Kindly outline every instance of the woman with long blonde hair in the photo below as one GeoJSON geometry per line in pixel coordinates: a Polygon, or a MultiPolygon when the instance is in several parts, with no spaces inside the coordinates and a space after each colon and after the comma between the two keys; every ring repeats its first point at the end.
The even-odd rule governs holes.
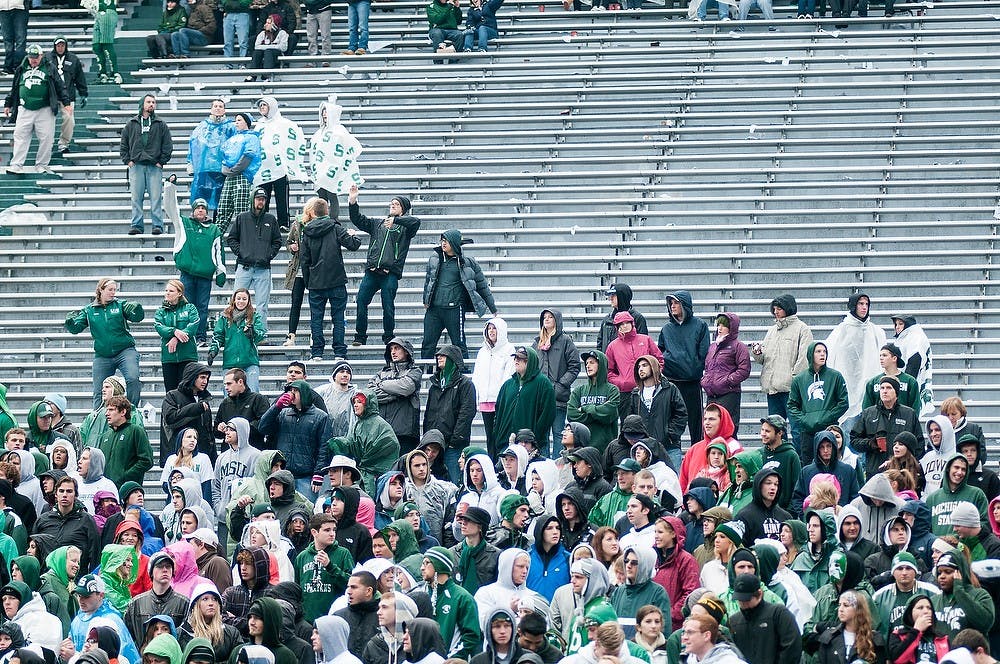
{"type": "Polygon", "coordinates": [[[223,622],[221,596],[213,584],[203,583],[196,586],[193,591],[188,615],[177,631],[177,639],[182,648],[186,648],[193,639],[204,639],[210,643],[215,653],[214,661],[219,663],[227,662],[232,651],[244,641],[236,628],[223,622]]]}

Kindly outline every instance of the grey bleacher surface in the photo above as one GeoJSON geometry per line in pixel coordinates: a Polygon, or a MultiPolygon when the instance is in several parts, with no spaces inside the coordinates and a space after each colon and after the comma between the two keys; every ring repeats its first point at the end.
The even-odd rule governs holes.
{"type": "MultiPolygon", "coordinates": [[[[748,22],[688,22],[684,10],[568,12],[555,0],[509,0],[499,14],[500,36],[490,53],[456,54],[451,64],[437,65],[427,43],[422,1],[375,4],[371,17],[371,55],[306,57],[304,39],[271,83],[243,83],[246,70],[226,70],[219,46],[200,49],[188,60],[145,60],[97,121],[78,126],[76,150],[41,183],[50,193],[24,195],[47,220],[13,217],[1,239],[4,286],[0,293],[0,382],[9,386],[8,401],[20,418],[43,393],[59,390],[69,398],[71,419],[79,423],[90,409],[91,338],[64,332],[64,313],[89,301],[98,277],[117,277],[122,297],[142,301],[148,320],[133,327],[142,355],[144,399],[160,406],[159,343],[150,323],[171,270],[172,227],[163,236],[128,237],[129,198],[117,147],[119,129],[147,90],[161,96],[159,113],[172,128],[176,152],[166,171],[176,175],[187,212],[184,158],[189,133],[218,94],[228,96],[230,113],[249,109],[263,93],[277,96],[282,112],[310,134],[317,128],[317,105],[333,92],[344,109],[342,121],[363,144],[361,210],[380,216],[392,194],[405,194],[423,221],[397,295],[397,332],[420,344],[424,263],[444,228],[462,228],[489,280],[515,342],[530,342],[543,306],[562,309],[566,332],[587,349],[608,309],[603,290],[618,279],[630,284],[655,336],[666,317],[663,294],[681,287],[693,292],[696,315],[709,320],[724,309],[740,314],[743,341],[760,340],[771,321],[767,305],[779,292],[796,294],[800,314],[821,340],[844,315],[848,296],[858,288],[872,295],[874,320],[892,335],[889,313],[914,313],[932,339],[936,398],[959,394],[989,433],[994,463],[1000,401],[1000,291],[992,279],[998,256],[997,102],[1000,98],[1000,2],[906,3],[890,21],[875,6],[867,19],[794,21],[790,7],[777,8],[776,32],[769,32],[756,11],[748,22]]],[[[282,348],[290,297],[282,285],[288,255],[283,250],[274,263],[269,345],[262,350],[262,389],[271,397],[280,389],[287,361],[308,358],[308,303],[303,309],[295,348],[282,348]]],[[[46,43],[59,32],[83,45],[90,23],[73,11],[33,15],[33,41],[46,43]]],[[[370,345],[349,351],[358,385],[382,364],[378,297],[371,305],[370,345]]],[[[744,387],[741,433],[752,442],[766,407],[755,367],[744,387]]],[[[345,254],[352,296],[363,272],[364,250],[345,254]]],[[[471,315],[466,323],[472,356],[481,344],[482,321],[471,315]]],[[[345,46],[345,17],[337,14],[332,32],[335,55],[345,46]]],[[[291,201],[297,211],[312,192],[307,183],[294,182],[291,201]]],[[[314,383],[326,380],[331,362],[308,367],[314,383]]],[[[211,311],[221,312],[229,289],[214,289],[211,311]]],[[[218,364],[209,389],[222,399],[221,370],[218,364]]],[[[353,335],[354,302],[348,306],[348,343],[353,335]]]]}

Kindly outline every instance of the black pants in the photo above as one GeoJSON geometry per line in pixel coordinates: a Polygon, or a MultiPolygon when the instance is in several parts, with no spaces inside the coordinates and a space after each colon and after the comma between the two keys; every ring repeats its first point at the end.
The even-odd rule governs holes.
{"type": "Polygon", "coordinates": [[[268,193],[268,201],[265,211],[271,212],[271,198],[273,193],[276,211],[275,215],[280,226],[290,226],[289,207],[289,185],[287,177],[282,177],[272,182],[264,183],[259,186],[268,193]]]}
{"type": "Polygon", "coordinates": [[[679,390],[686,407],[688,414],[688,428],[692,444],[701,440],[703,435],[702,428],[702,419],[703,413],[702,394],[700,381],[690,381],[670,380],[679,390]]]}
{"type": "Polygon", "coordinates": [[[184,370],[190,361],[170,363],[163,363],[161,367],[163,384],[166,392],[177,389],[184,370]]]}
{"type": "Polygon", "coordinates": [[[425,312],[423,327],[423,337],[421,347],[421,359],[430,359],[434,357],[442,331],[447,330],[451,343],[459,347],[462,353],[463,358],[468,358],[468,352],[465,335],[464,326],[465,315],[461,307],[448,308],[431,306],[425,312]]]}
{"type": "Polygon", "coordinates": [[[725,408],[729,413],[733,420],[734,426],[734,432],[733,437],[738,438],[739,421],[741,406],[741,392],[733,392],[708,399],[709,402],[715,403],[725,408]]]}
{"type": "Polygon", "coordinates": [[[293,283],[291,291],[291,302],[289,316],[288,332],[294,334],[297,332],[305,290],[304,280],[302,276],[296,276],[293,283]]]}

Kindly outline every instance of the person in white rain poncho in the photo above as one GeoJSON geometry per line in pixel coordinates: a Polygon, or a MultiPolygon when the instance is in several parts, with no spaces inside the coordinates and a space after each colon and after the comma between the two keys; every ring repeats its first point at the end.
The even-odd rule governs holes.
{"type": "Polygon", "coordinates": [[[305,137],[298,125],[281,115],[276,98],[267,95],[258,100],[257,107],[260,114],[257,124],[263,154],[261,164],[253,179],[253,185],[263,188],[268,194],[268,212],[273,192],[275,207],[275,215],[280,225],[286,227],[290,225],[289,206],[289,179],[305,180],[305,173],[302,167],[306,153],[305,137]]]}
{"type": "Polygon", "coordinates": [[[917,415],[926,416],[934,412],[932,381],[932,367],[930,342],[921,325],[917,324],[915,316],[903,314],[895,314],[890,317],[894,324],[896,343],[902,352],[902,359],[904,363],[903,372],[915,378],[920,389],[920,405],[917,415]]]}
{"type": "Polygon", "coordinates": [[[885,332],[871,321],[869,315],[871,303],[869,296],[863,293],[858,293],[851,296],[848,301],[848,313],[844,318],[832,331],[826,342],[828,352],[827,367],[834,369],[842,374],[845,380],[849,399],[849,409],[841,419],[842,423],[855,417],[861,412],[866,382],[882,372],[879,357],[880,350],[886,342],[885,332]]]}
{"type": "Polygon", "coordinates": [[[320,128],[312,137],[310,143],[310,165],[317,194],[331,203],[331,217],[335,216],[340,204],[335,203],[339,194],[347,193],[351,185],[362,185],[364,181],[360,174],[357,161],[362,151],[362,146],[340,121],[342,109],[336,102],[336,97],[332,95],[318,109],[320,128]]]}

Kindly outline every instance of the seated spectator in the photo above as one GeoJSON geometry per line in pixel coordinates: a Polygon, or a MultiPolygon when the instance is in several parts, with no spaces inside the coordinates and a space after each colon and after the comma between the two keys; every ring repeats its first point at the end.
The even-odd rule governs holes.
{"type": "Polygon", "coordinates": [[[188,17],[186,12],[177,0],[166,0],[166,6],[155,34],[147,36],[146,40],[149,58],[160,59],[169,58],[172,53],[172,34],[186,26],[188,17]]]}
{"type": "Polygon", "coordinates": [[[209,4],[201,0],[188,0],[188,14],[185,26],[170,34],[172,50],[176,57],[183,58],[190,57],[190,46],[204,46],[214,37],[217,25],[215,16],[209,4]]]}
{"type": "Polygon", "coordinates": [[[489,40],[496,39],[498,35],[496,13],[502,5],[504,0],[470,0],[470,7],[466,15],[466,26],[463,50],[468,51],[476,50],[480,52],[487,52],[489,40]]]}
{"type": "Polygon", "coordinates": [[[462,20],[462,11],[460,7],[460,0],[434,0],[425,8],[429,24],[428,36],[434,51],[451,46],[457,51],[461,50],[464,45],[464,33],[457,29],[462,20]]]}
{"type": "Polygon", "coordinates": [[[850,467],[839,459],[839,451],[834,434],[829,431],[821,431],[815,435],[813,444],[816,454],[814,462],[804,467],[799,475],[789,508],[790,512],[798,518],[804,513],[803,501],[810,490],[813,478],[820,474],[830,474],[836,478],[840,485],[839,504],[846,507],[858,494],[860,487],[857,483],[857,476],[854,469],[850,467]]]}
{"type": "MultiPolygon", "coordinates": [[[[881,472],[891,469],[908,472],[914,484],[910,489],[915,491],[917,495],[924,494],[925,483],[919,458],[923,452],[922,446],[918,446],[916,438],[909,432],[904,431],[897,434],[892,444],[890,457],[880,467],[881,472]]],[[[978,440],[975,451],[978,455],[978,440]]]]}
{"type": "Polygon", "coordinates": [[[949,639],[949,630],[947,624],[938,621],[930,598],[921,594],[915,594],[907,604],[902,619],[903,624],[892,631],[889,637],[887,649],[890,661],[899,663],[920,661],[933,662],[940,662],[950,650],[949,639]]]}
{"type": "MultiPolygon", "coordinates": [[[[284,54],[288,46],[288,33],[283,29],[281,16],[277,14],[272,14],[266,20],[262,29],[256,37],[251,67],[253,69],[278,69],[278,56],[284,54]]],[[[251,82],[256,80],[256,75],[248,75],[243,81],[251,82]]],[[[261,81],[271,81],[271,74],[262,74],[261,81]]]]}

